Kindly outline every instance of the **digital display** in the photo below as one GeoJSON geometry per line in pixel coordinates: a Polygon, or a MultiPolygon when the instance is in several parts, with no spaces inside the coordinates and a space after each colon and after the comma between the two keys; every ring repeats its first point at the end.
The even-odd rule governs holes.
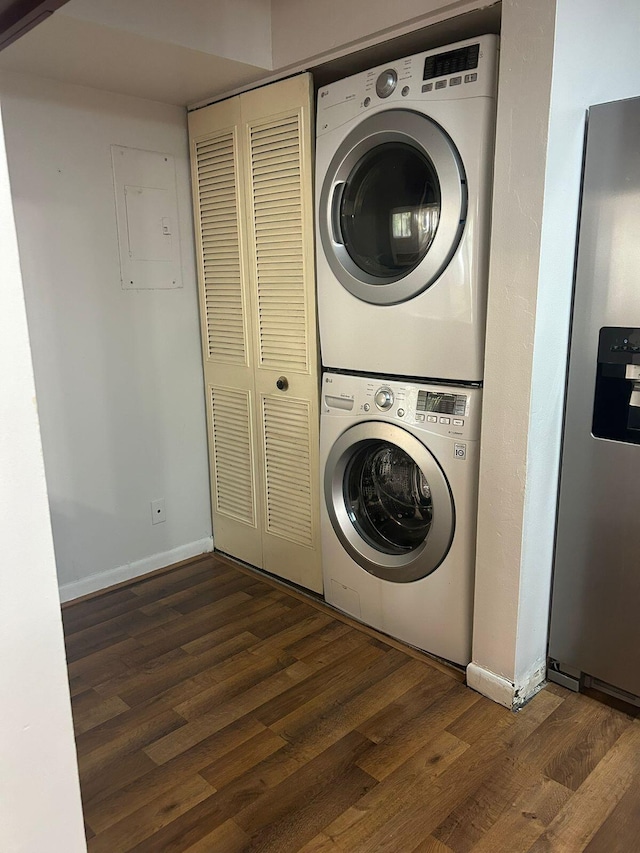
{"type": "Polygon", "coordinates": [[[446,415],[460,416],[464,417],[466,413],[466,403],[467,399],[465,395],[458,395],[426,391],[422,390],[418,392],[417,406],[416,409],[419,412],[431,412],[446,415]]]}
{"type": "Polygon", "coordinates": [[[475,44],[458,49],[427,57],[425,60],[423,80],[430,80],[434,78],[445,76],[474,69],[478,67],[479,52],[479,44],[475,44]]]}

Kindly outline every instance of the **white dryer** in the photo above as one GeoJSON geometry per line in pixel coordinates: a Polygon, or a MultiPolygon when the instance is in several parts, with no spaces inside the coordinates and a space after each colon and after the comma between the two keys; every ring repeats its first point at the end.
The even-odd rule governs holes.
{"type": "Polygon", "coordinates": [[[486,35],[384,65],[324,87],[318,92],[316,166],[317,216],[317,271],[321,349],[324,367],[456,381],[482,381],[483,368],[487,278],[498,49],[498,36],[486,35]]]}
{"type": "Polygon", "coordinates": [[[471,647],[481,395],[480,388],[420,384],[325,372],[322,382],[321,425],[321,467],[324,493],[321,521],[325,598],[330,604],[372,627],[437,656],[464,666],[470,661],[471,647]]]}

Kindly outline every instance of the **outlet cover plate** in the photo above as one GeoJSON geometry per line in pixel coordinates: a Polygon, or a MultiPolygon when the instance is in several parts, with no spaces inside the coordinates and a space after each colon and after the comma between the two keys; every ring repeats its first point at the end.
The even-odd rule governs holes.
{"type": "Polygon", "coordinates": [[[162,499],[158,499],[151,502],[151,506],[152,524],[158,524],[166,521],[165,502],[163,497],[162,499]]]}

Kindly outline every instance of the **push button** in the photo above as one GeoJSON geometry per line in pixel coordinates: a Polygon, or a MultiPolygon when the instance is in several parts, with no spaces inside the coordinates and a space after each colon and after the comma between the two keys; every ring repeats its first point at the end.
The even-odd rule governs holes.
{"type": "Polygon", "coordinates": [[[451,423],[451,419],[447,417],[439,417],[441,418],[439,420],[441,424],[449,424],[451,423]]]}
{"type": "Polygon", "coordinates": [[[435,84],[435,89],[437,90],[441,89],[446,88],[447,84],[447,80],[440,80],[442,81],[437,81],[435,84]]]}
{"type": "Polygon", "coordinates": [[[436,416],[430,415],[428,416],[427,417],[427,421],[431,423],[436,423],[438,422],[438,418],[436,416]]]}
{"type": "Polygon", "coordinates": [[[473,73],[469,74],[464,75],[464,82],[466,83],[475,82],[477,79],[477,73],[473,73]]]}
{"type": "Polygon", "coordinates": [[[453,419],[453,425],[456,426],[464,426],[464,420],[460,419],[453,419]]]}

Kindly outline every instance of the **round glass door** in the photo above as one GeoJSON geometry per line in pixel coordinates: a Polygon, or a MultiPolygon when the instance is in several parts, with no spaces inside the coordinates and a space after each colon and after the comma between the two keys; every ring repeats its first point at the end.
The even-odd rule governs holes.
{"type": "Polygon", "coordinates": [[[435,282],[449,263],[461,239],[467,212],[466,178],[460,157],[452,141],[441,127],[427,117],[409,110],[391,109],[373,115],[362,121],[342,142],[327,169],[320,196],[319,227],[321,242],[329,266],[341,284],[357,298],[375,304],[394,304],[412,298],[435,282]]]}
{"type": "Polygon", "coordinates": [[[335,442],[325,464],[324,481],[325,503],[334,530],[348,554],[365,570],[383,579],[401,583],[413,581],[428,575],[440,565],[450,548],[455,528],[455,515],[452,495],[444,472],[428,448],[407,430],[386,422],[371,421],[357,424],[344,432],[335,442]]]}
{"type": "Polygon", "coordinates": [[[404,554],[412,551],[423,543],[429,534],[433,518],[433,504],[430,486],[424,473],[410,456],[395,445],[380,440],[361,447],[353,454],[346,468],[344,480],[344,499],[351,522],[361,535],[372,547],[389,554],[404,554]]]}
{"type": "Polygon", "coordinates": [[[397,142],[379,146],[367,152],[352,171],[345,184],[340,207],[340,224],[346,250],[354,262],[362,271],[380,279],[379,285],[389,279],[413,269],[423,260],[435,237],[440,215],[440,185],[435,168],[425,153],[405,143],[397,142]]]}

